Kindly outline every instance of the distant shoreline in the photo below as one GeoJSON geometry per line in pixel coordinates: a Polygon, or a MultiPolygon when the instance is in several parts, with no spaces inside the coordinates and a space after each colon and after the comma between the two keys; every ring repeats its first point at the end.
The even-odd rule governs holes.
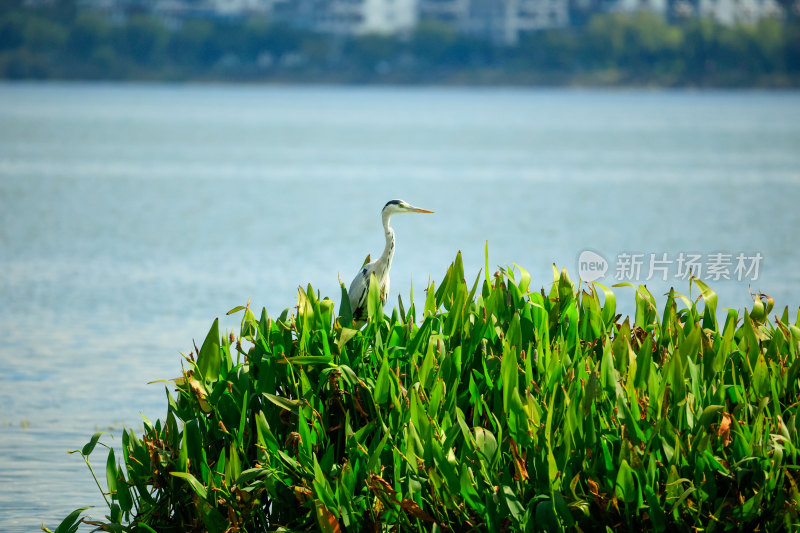
{"type": "Polygon", "coordinates": [[[792,78],[779,77],[762,79],[750,84],[734,83],[715,83],[697,84],[693,83],[663,84],[651,82],[603,82],[598,80],[603,76],[589,76],[555,82],[551,81],[530,81],[514,76],[500,76],[489,79],[478,76],[464,75],[439,76],[436,80],[426,79],[345,79],[330,77],[310,78],[302,76],[281,76],[258,78],[210,77],[204,76],[181,78],[166,76],[152,76],[121,78],[105,78],[89,77],[83,78],[61,77],[0,78],[1,84],[45,84],[49,83],[78,84],[124,84],[205,85],[223,85],[338,87],[453,88],[542,89],[577,89],[666,90],[706,91],[744,90],[791,91],[800,90],[800,77],[792,78]]]}
{"type": "Polygon", "coordinates": [[[328,85],[649,88],[748,88],[779,89],[800,88],[800,24],[768,18],[751,25],[725,26],[702,18],[673,23],[653,13],[594,15],[585,26],[533,32],[511,47],[459,34],[445,26],[424,23],[406,37],[378,34],[336,37],[283,26],[256,18],[235,21],[215,20],[189,20],[178,28],[168,27],[156,17],[140,13],[116,24],[98,12],[80,11],[72,13],[21,8],[0,13],[0,80],[146,81],[328,85]]]}

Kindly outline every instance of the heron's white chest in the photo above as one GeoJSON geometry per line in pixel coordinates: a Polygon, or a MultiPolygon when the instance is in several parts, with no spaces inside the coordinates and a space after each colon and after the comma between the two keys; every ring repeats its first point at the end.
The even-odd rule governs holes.
{"type": "Polygon", "coordinates": [[[381,298],[384,302],[387,298],[389,293],[390,283],[390,279],[389,274],[388,267],[381,277],[375,276],[378,280],[381,291],[381,298]]]}
{"type": "Polygon", "coordinates": [[[369,274],[374,274],[377,282],[381,291],[381,297],[384,301],[389,290],[390,279],[389,274],[389,269],[391,265],[391,262],[382,264],[377,262],[367,275],[367,282],[369,282],[369,274]]]}

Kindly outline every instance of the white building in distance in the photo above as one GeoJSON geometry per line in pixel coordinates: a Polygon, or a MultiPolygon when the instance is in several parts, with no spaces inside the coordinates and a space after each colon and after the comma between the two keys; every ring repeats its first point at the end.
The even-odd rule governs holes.
{"type": "Polygon", "coordinates": [[[761,18],[777,17],[783,17],[783,9],[776,0],[606,0],[603,4],[603,11],[611,12],[632,13],[642,11],[647,11],[683,19],[694,17],[709,18],[720,24],[731,26],[742,24],[756,24],[761,18]]]}
{"type": "Polygon", "coordinates": [[[267,14],[271,12],[273,0],[209,0],[209,4],[215,12],[223,16],[228,16],[246,14],[267,14]]]}
{"type": "Polygon", "coordinates": [[[741,24],[753,24],[762,18],[775,17],[779,18],[783,16],[783,8],[774,0],[698,0],[696,8],[697,16],[711,18],[722,24],[730,26],[741,24]]]}
{"type": "Polygon", "coordinates": [[[417,0],[274,0],[274,11],[278,18],[294,25],[318,32],[334,35],[360,35],[372,33],[383,34],[398,34],[412,32],[417,23],[417,0]]]}
{"type": "Polygon", "coordinates": [[[570,25],[568,0],[419,0],[419,19],[435,20],[453,26],[462,32],[500,44],[513,45],[517,43],[521,34],[532,31],[553,28],[562,28],[570,25]]]}
{"type": "Polygon", "coordinates": [[[419,18],[422,20],[433,20],[458,28],[464,28],[469,20],[470,12],[471,0],[419,0],[418,7],[419,18]]]}

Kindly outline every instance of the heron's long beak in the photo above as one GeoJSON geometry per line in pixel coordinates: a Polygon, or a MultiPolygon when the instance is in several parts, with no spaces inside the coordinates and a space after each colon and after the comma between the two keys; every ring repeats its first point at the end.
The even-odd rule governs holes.
{"type": "Polygon", "coordinates": [[[407,208],[410,212],[425,213],[435,213],[432,211],[416,207],[411,206],[407,208]]]}

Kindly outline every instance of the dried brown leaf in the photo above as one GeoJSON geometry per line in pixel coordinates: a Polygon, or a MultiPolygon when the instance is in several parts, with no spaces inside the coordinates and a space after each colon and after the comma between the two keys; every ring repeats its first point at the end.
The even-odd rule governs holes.
{"type": "Polygon", "coordinates": [[[521,456],[516,443],[513,438],[510,439],[511,445],[511,449],[514,460],[515,470],[514,479],[517,481],[526,481],[530,478],[527,472],[526,460],[525,457],[521,456]]]}
{"type": "Polygon", "coordinates": [[[367,484],[368,488],[377,494],[379,492],[385,495],[388,495],[392,497],[396,496],[397,492],[394,487],[381,477],[375,474],[371,474],[368,479],[367,484]]]}
{"type": "Polygon", "coordinates": [[[324,531],[328,531],[336,533],[341,533],[341,528],[338,521],[333,513],[331,513],[323,503],[319,499],[316,503],[316,507],[317,517],[320,524],[324,531]]]}
{"type": "Polygon", "coordinates": [[[435,519],[422,509],[420,507],[414,500],[407,498],[402,500],[401,507],[409,514],[419,519],[431,522],[435,522],[435,519]]]}
{"type": "Polygon", "coordinates": [[[724,414],[722,420],[718,429],[717,435],[723,439],[724,446],[727,446],[732,440],[730,433],[730,428],[732,420],[728,414],[724,414]]]}

